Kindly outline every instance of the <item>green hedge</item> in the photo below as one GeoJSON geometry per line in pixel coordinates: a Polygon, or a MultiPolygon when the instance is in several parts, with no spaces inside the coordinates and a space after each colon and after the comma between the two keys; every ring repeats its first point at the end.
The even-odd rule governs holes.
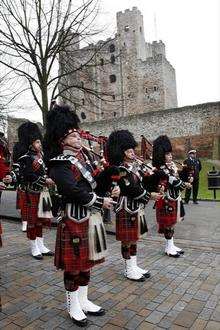
{"type": "MultiPolygon", "coordinates": [[[[214,198],[213,190],[208,190],[207,173],[208,171],[212,170],[212,167],[215,166],[216,171],[217,169],[220,170],[220,165],[216,165],[214,164],[209,160],[201,159],[202,165],[202,170],[200,173],[200,180],[199,193],[198,197],[201,199],[208,199],[213,200],[214,198]]],[[[216,193],[216,199],[219,200],[220,200],[220,190],[217,190],[216,193]]]]}

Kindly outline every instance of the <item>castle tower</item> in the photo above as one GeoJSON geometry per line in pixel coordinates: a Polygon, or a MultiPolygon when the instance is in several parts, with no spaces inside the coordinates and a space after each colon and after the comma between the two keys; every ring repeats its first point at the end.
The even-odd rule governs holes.
{"type": "Polygon", "coordinates": [[[136,55],[136,59],[146,60],[145,42],[144,31],[143,16],[136,6],[131,9],[133,10],[126,9],[125,12],[117,12],[117,33],[119,48],[121,49],[126,48],[127,52],[131,52],[136,55]]]}
{"type": "Polygon", "coordinates": [[[91,94],[87,93],[82,89],[76,89],[67,92],[67,99],[71,99],[75,101],[75,108],[82,121],[96,121],[129,115],[160,110],[177,107],[177,96],[176,87],[175,70],[166,58],[165,44],[161,40],[150,43],[145,41],[143,17],[137,7],[133,7],[132,10],[127,9],[123,12],[117,12],[117,33],[114,38],[104,41],[100,40],[96,45],[91,45],[77,50],[76,43],[69,54],[70,59],[64,62],[70,64],[73,57],[74,62],[82,66],[82,70],[78,71],[71,77],[67,77],[68,81],[73,82],[79,86],[83,86],[99,94],[98,98],[91,94]],[[89,64],[83,68],[84,62],[89,64]],[[98,49],[98,51],[94,57],[94,52],[98,49]]]}

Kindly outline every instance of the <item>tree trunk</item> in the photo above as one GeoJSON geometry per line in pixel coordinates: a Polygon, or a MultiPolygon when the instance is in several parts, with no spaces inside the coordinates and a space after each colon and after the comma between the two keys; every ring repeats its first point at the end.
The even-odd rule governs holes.
{"type": "Polygon", "coordinates": [[[42,112],[43,126],[45,126],[46,122],[46,120],[47,114],[49,110],[48,99],[48,95],[47,86],[42,86],[41,92],[42,98],[42,112]]]}

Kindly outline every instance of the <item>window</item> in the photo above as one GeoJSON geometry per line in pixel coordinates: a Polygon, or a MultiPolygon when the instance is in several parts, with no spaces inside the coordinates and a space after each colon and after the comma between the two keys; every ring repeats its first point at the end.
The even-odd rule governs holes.
{"type": "Polygon", "coordinates": [[[86,115],[85,112],[81,112],[81,117],[84,121],[86,119],[86,115]]]}
{"type": "Polygon", "coordinates": [[[148,93],[148,88],[145,88],[145,93],[148,93]]]}
{"type": "Polygon", "coordinates": [[[140,31],[142,34],[142,27],[140,27],[140,31]]]}
{"type": "Polygon", "coordinates": [[[116,117],[117,113],[115,112],[113,112],[113,116],[116,117]]]}
{"type": "Polygon", "coordinates": [[[115,95],[112,95],[112,99],[115,100],[115,95]]]}
{"type": "Polygon", "coordinates": [[[128,25],[124,27],[124,31],[127,32],[129,31],[129,26],[128,25]]]}
{"type": "Polygon", "coordinates": [[[103,66],[104,64],[104,59],[102,57],[100,60],[100,65],[103,66]]]}
{"type": "Polygon", "coordinates": [[[158,89],[158,87],[156,86],[154,86],[154,91],[157,91],[158,89]]]}
{"type": "Polygon", "coordinates": [[[111,53],[115,51],[115,45],[113,44],[112,43],[109,47],[110,54],[111,53]]]}
{"type": "Polygon", "coordinates": [[[83,98],[82,100],[82,105],[86,104],[85,103],[85,100],[83,98]]]}
{"type": "Polygon", "coordinates": [[[81,81],[81,87],[84,87],[84,83],[85,82],[81,81]]]}
{"type": "Polygon", "coordinates": [[[113,74],[114,75],[110,75],[109,78],[111,83],[117,82],[116,81],[116,76],[113,74]]]}
{"type": "Polygon", "coordinates": [[[115,62],[115,56],[113,55],[112,54],[110,59],[112,64],[116,63],[115,62]]]}

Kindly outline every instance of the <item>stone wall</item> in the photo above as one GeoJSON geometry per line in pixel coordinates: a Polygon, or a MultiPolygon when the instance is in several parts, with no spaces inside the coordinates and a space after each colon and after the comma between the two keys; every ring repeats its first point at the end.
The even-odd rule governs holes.
{"type": "Polygon", "coordinates": [[[220,117],[220,102],[215,102],[183,107],[182,108],[170,109],[135,115],[108,120],[99,121],[91,123],[83,123],[82,128],[90,131],[94,134],[101,135],[108,135],[113,129],[127,129],[134,133],[135,138],[139,141],[142,133],[148,140],[153,141],[158,136],[162,134],[167,134],[173,141],[175,150],[177,146],[183,146],[186,152],[191,148],[198,148],[201,157],[219,158],[220,117]]]}
{"type": "MultiPolygon", "coordinates": [[[[161,134],[167,134],[172,140],[174,148],[174,152],[181,157],[181,150],[187,151],[192,148],[196,148],[199,152],[200,157],[205,157],[219,159],[220,153],[220,102],[213,103],[208,103],[173,109],[164,110],[141,114],[99,121],[91,123],[82,123],[82,128],[89,131],[94,134],[107,136],[115,129],[129,129],[134,135],[138,142],[142,133],[149,141],[152,141],[161,134]]],[[[8,122],[8,137],[11,149],[17,138],[17,127],[23,122],[27,119],[22,119],[9,117],[8,122]]]]}

